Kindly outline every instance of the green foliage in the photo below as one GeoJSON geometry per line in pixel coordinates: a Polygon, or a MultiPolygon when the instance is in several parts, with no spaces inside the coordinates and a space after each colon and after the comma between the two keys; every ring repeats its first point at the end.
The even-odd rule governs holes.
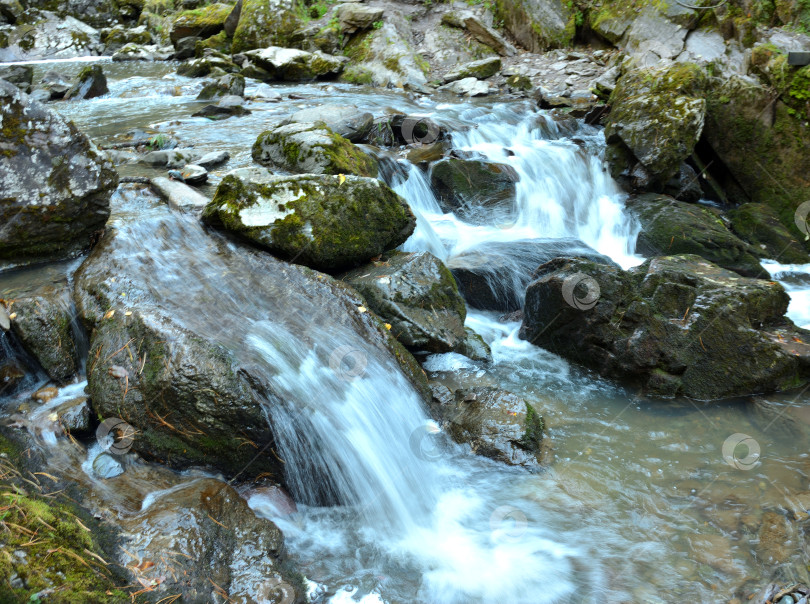
{"type": "Polygon", "coordinates": [[[374,22],[372,25],[373,29],[380,29],[383,27],[384,23],[382,20],[381,20],[374,22]]]}

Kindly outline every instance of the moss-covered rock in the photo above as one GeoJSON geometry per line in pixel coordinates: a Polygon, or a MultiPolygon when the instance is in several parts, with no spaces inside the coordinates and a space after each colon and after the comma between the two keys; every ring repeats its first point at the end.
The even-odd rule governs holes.
{"type": "Polygon", "coordinates": [[[119,24],[108,30],[102,32],[101,40],[105,45],[105,53],[110,54],[131,43],[142,45],[148,45],[152,43],[152,35],[144,25],[129,29],[119,24]]]}
{"type": "Polygon", "coordinates": [[[109,199],[119,179],[112,165],[76,127],[45,107],[24,97],[15,86],[0,80],[0,221],[5,226],[0,233],[0,265],[21,264],[41,260],[69,257],[90,246],[92,239],[104,226],[109,215],[109,199]]]}
{"type": "Polygon", "coordinates": [[[519,43],[532,52],[539,52],[553,48],[562,48],[571,45],[576,31],[576,19],[572,3],[567,3],[560,0],[496,0],[495,11],[497,15],[503,22],[504,26],[515,38],[519,43]]]}
{"type": "Polygon", "coordinates": [[[73,322],[75,313],[66,284],[60,287],[48,286],[21,293],[6,301],[6,307],[9,313],[14,315],[11,325],[12,331],[26,349],[40,364],[51,379],[58,383],[63,383],[73,376],[79,369],[78,348],[74,332],[73,322]]]}
{"type": "Polygon", "coordinates": [[[229,95],[241,96],[244,94],[245,82],[245,78],[239,74],[228,74],[213,82],[206,84],[198,95],[196,100],[208,100],[215,99],[229,95]]]}
{"type": "Polygon", "coordinates": [[[693,255],[659,257],[629,271],[580,260],[558,259],[539,267],[536,280],[528,288],[520,337],[597,370],[600,374],[641,385],[649,396],[663,397],[685,396],[705,400],[791,389],[810,379],[810,354],[794,342],[808,340],[810,332],[796,328],[784,315],[790,299],[780,284],[770,281],[743,278],[693,255]]]}
{"type": "Polygon", "coordinates": [[[0,602],[36,602],[42,599],[35,594],[43,594],[48,600],[68,604],[109,604],[130,602],[130,596],[118,587],[126,583],[124,577],[113,575],[114,565],[108,565],[110,558],[101,543],[108,537],[109,530],[101,527],[91,514],[80,508],[60,489],[37,489],[37,483],[23,478],[24,469],[16,465],[25,456],[17,445],[0,434],[0,507],[3,511],[0,519],[0,602]]]}
{"type": "Polygon", "coordinates": [[[544,454],[548,448],[545,442],[545,422],[533,406],[524,399],[510,392],[484,387],[457,390],[453,392],[443,384],[433,383],[431,387],[433,393],[431,411],[451,438],[457,443],[469,445],[473,453],[484,456],[509,465],[520,466],[536,471],[544,459],[544,454]]]}
{"type": "Polygon", "coordinates": [[[65,94],[65,100],[74,99],[78,100],[95,98],[109,93],[106,77],[100,65],[92,65],[84,68],[80,71],[71,87],[65,94]]]}
{"type": "Polygon", "coordinates": [[[171,24],[170,37],[171,41],[176,44],[180,39],[193,36],[198,36],[204,38],[217,34],[224,29],[225,22],[233,8],[233,4],[215,3],[196,9],[183,11],[175,17],[171,24]]]}
{"type": "Polygon", "coordinates": [[[291,34],[302,27],[302,15],[298,4],[293,0],[244,0],[240,17],[233,38],[232,53],[238,53],[273,46],[285,47],[289,46],[291,34]]]}
{"type": "Polygon", "coordinates": [[[519,180],[518,174],[509,165],[477,160],[467,160],[452,158],[440,160],[431,167],[431,185],[443,209],[464,215],[474,216],[477,209],[503,206],[510,210],[515,201],[516,184],[519,180]]]}
{"type": "Polygon", "coordinates": [[[393,253],[386,256],[382,261],[362,266],[344,275],[342,279],[360,292],[368,302],[370,308],[391,326],[391,332],[403,345],[412,350],[425,350],[438,353],[448,352],[462,347],[467,336],[464,326],[466,307],[452,275],[442,262],[428,252],[414,253],[393,253]]]}
{"type": "Polygon", "coordinates": [[[728,213],[732,229],[738,236],[752,245],[752,252],[763,258],[775,259],[782,263],[795,264],[801,264],[810,263],[810,256],[796,236],[780,221],[775,209],[763,204],[747,203],[733,210],[728,213]]]}
{"type": "Polygon", "coordinates": [[[703,72],[692,64],[679,64],[669,67],[654,69],[629,68],[619,79],[610,98],[611,109],[604,132],[608,147],[606,154],[612,176],[627,179],[639,168],[647,175],[630,186],[650,190],[660,190],[678,171],[684,160],[690,156],[703,131],[706,104],[702,92],[703,72]]]}
{"type": "Polygon", "coordinates": [[[238,73],[239,67],[227,58],[216,54],[209,54],[209,55],[191,60],[180,65],[177,70],[178,75],[190,77],[203,77],[211,75],[219,77],[228,73],[238,73]]]}
{"type": "Polygon", "coordinates": [[[491,57],[461,65],[447,73],[442,80],[446,83],[470,77],[474,77],[478,79],[486,79],[498,73],[501,69],[502,64],[500,58],[496,57],[491,57]]]}
{"type": "Polygon", "coordinates": [[[223,228],[263,247],[282,257],[321,270],[334,270],[356,266],[401,244],[409,237],[415,226],[415,219],[406,202],[379,180],[352,176],[320,176],[312,174],[297,176],[274,176],[262,169],[244,169],[235,171],[222,180],[213,199],[202,214],[205,222],[223,228]]]}
{"type": "Polygon", "coordinates": [[[263,165],[276,166],[287,171],[310,174],[352,174],[372,177],[377,175],[378,167],[376,160],[362,151],[346,139],[328,129],[323,122],[311,123],[300,122],[288,124],[263,132],[253,145],[252,156],[255,161],[263,165]]]}
{"type": "Polygon", "coordinates": [[[647,257],[675,254],[695,254],[723,267],[748,277],[763,278],[768,274],[761,266],[753,249],[730,231],[718,215],[703,206],[681,202],[665,195],[643,194],[629,198],[627,208],[641,223],[642,229],[637,240],[637,252],[647,257]]]}

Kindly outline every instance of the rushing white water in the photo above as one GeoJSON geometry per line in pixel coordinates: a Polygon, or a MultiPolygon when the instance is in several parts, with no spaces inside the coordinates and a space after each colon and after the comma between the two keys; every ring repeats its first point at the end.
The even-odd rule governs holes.
{"type": "Polygon", "coordinates": [[[790,265],[780,264],[775,261],[762,261],[762,266],[770,273],[772,277],[783,285],[790,296],[791,300],[788,309],[787,316],[799,326],[810,330],[810,265],[790,265]]]}

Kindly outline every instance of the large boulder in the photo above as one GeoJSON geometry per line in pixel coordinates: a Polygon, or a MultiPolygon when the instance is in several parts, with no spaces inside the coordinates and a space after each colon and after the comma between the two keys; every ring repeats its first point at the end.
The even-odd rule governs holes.
{"type": "Polygon", "coordinates": [[[657,257],[629,271],[582,260],[557,259],[538,268],[536,278],[528,287],[520,337],[593,369],[606,377],[625,379],[641,385],[648,395],[662,397],[687,396],[701,401],[783,390],[803,384],[810,376],[810,353],[797,342],[806,341],[810,333],[799,329],[783,317],[790,299],[780,284],[770,281],[743,278],[694,255],[657,257]]]}
{"type": "Polygon", "coordinates": [[[441,19],[442,24],[464,30],[479,42],[502,56],[513,56],[516,52],[515,48],[499,33],[472,12],[466,11],[459,13],[450,11],[444,14],[441,19]]]}
{"type": "Polygon", "coordinates": [[[288,46],[291,34],[301,28],[302,20],[298,10],[298,5],[295,0],[243,0],[242,7],[237,26],[233,35],[232,53],[237,53],[270,46],[288,46]]]}
{"type": "Polygon", "coordinates": [[[626,204],[627,209],[640,221],[642,228],[637,240],[636,252],[647,257],[675,254],[696,254],[725,268],[753,278],[764,278],[767,274],[758,261],[756,252],[751,246],[732,233],[718,215],[703,206],[681,202],[665,195],[644,194],[630,197],[626,204]]]}
{"type": "Polygon", "coordinates": [[[444,211],[473,215],[481,208],[491,209],[502,206],[509,210],[515,202],[516,184],[519,180],[517,172],[509,165],[480,160],[469,160],[450,158],[438,161],[431,168],[431,185],[441,206],[444,211]]]}
{"type": "Polygon", "coordinates": [[[792,232],[780,221],[776,210],[769,206],[757,203],[746,203],[730,211],[727,215],[731,223],[732,230],[741,238],[752,245],[752,252],[761,258],[775,259],[782,263],[789,264],[803,264],[810,263],[810,256],[796,236],[799,231],[792,232]]]}
{"type": "Polygon", "coordinates": [[[263,165],[275,166],[291,172],[314,174],[352,174],[372,177],[377,175],[378,168],[376,160],[362,151],[346,139],[328,129],[324,123],[303,123],[299,122],[277,127],[262,133],[255,142],[252,151],[253,160],[263,165]]]}
{"type": "Polygon", "coordinates": [[[348,61],[347,57],[329,55],[320,51],[310,52],[292,48],[270,47],[244,53],[252,64],[258,66],[265,80],[300,81],[309,81],[321,78],[331,78],[340,74],[348,61]]]}
{"type": "Polygon", "coordinates": [[[74,325],[75,312],[66,282],[59,285],[32,286],[20,292],[12,291],[4,291],[5,307],[9,315],[14,317],[10,321],[11,331],[24,347],[40,364],[50,379],[58,383],[64,383],[80,370],[79,347],[76,336],[78,325],[74,325]]]}
{"type": "Polygon", "coordinates": [[[683,162],[690,156],[703,131],[706,103],[700,90],[702,72],[693,65],[681,64],[670,67],[653,69],[629,68],[618,81],[610,97],[611,111],[607,119],[604,133],[607,144],[606,157],[613,177],[624,181],[631,189],[660,190],[678,171],[683,162]]]}
{"type": "Polygon", "coordinates": [[[81,318],[91,333],[87,378],[94,414],[123,419],[137,431],[131,448],[147,458],[160,460],[173,467],[206,466],[247,479],[266,472],[280,480],[285,472],[273,439],[274,418],[288,414],[303,421],[314,409],[297,385],[306,371],[338,397],[347,395],[352,378],[363,379],[365,364],[347,376],[342,365],[347,345],[370,364],[381,363],[393,375],[405,375],[424,397],[426,380],[412,357],[393,337],[353,290],[325,275],[277,260],[261,251],[238,245],[215,232],[207,232],[199,222],[150,203],[149,213],[133,222],[121,222],[105,236],[75,273],[75,299],[81,318]]]}
{"type": "Polygon", "coordinates": [[[220,601],[224,596],[233,601],[293,604],[305,602],[304,589],[299,577],[295,579],[287,566],[283,535],[273,523],[257,516],[234,488],[223,482],[210,478],[200,478],[172,488],[133,516],[125,519],[123,536],[127,541],[121,552],[121,563],[126,566],[150,560],[139,574],[140,581],[149,585],[156,598],[181,596],[184,602],[220,601]],[[192,556],[166,556],[167,552],[193,552],[192,556]]]}
{"type": "Polygon", "coordinates": [[[215,3],[196,9],[183,11],[171,22],[170,39],[175,44],[183,38],[192,37],[206,38],[223,31],[226,20],[233,9],[233,5],[221,3],[215,3]]]}
{"type": "Polygon", "coordinates": [[[520,44],[532,52],[539,52],[553,48],[563,48],[572,44],[576,28],[575,15],[572,9],[573,5],[559,0],[499,0],[498,5],[498,14],[503,20],[504,26],[520,44]]]}
{"type": "Polygon", "coordinates": [[[4,80],[17,86],[24,92],[30,93],[33,80],[33,66],[29,65],[18,65],[12,64],[0,68],[0,79],[4,80]]]}
{"type": "Polygon", "coordinates": [[[505,312],[513,312],[522,308],[527,285],[533,280],[533,272],[538,266],[558,257],[576,257],[613,265],[612,261],[576,239],[537,239],[502,242],[486,242],[451,257],[447,263],[457,281],[461,292],[468,305],[478,309],[505,312]]]}
{"type": "Polygon", "coordinates": [[[544,438],[545,422],[531,404],[521,397],[509,392],[483,387],[451,391],[447,386],[435,382],[431,386],[433,394],[431,404],[431,413],[455,442],[469,445],[472,452],[509,465],[524,467],[531,470],[537,470],[543,461],[547,448],[544,438]]]}
{"type": "Polygon", "coordinates": [[[496,57],[491,57],[459,65],[444,75],[443,82],[447,83],[470,77],[474,77],[480,79],[486,79],[498,73],[501,69],[502,64],[500,58],[496,57]]]}
{"type": "Polygon", "coordinates": [[[109,199],[119,179],[112,165],[76,127],[39,103],[32,102],[13,85],[0,81],[0,117],[2,121],[0,176],[0,221],[4,225],[0,233],[0,267],[73,256],[91,245],[93,238],[104,226],[109,215],[109,199]]]}
{"type": "Polygon", "coordinates": [[[197,100],[208,100],[217,99],[228,95],[243,96],[245,87],[245,78],[239,74],[226,74],[215,81],[205,84],[197,97],[197,100]]]}
{"type": "Polygon", "coordinates": [[[111,54],[119,50],[128,44],[136,44],[140,46],[152,44],[152,36],[145,26],[141,26],[131,29],[117,24],[115,27],[102,31],[101,40],[105,45],[105,54],[111,54]]]}
{"type": "Polygon", "coordinates": [[[322,105],[315,107],[302,109],[292,114],[289,119],[289,123],[306,123],[323,122],[333,132],[353,142],[358,142],[370,133],[374,121],[373,114],[363,111],[352,105],[322,105]]]}
{"type": "Polygon", "coordinates": [[[6,46],[0,49],[0,61],[15,61],[52,58],[61,59],[100,54],[103,48],[99,40],[99,31],[70,16],[62,18],[48,11],[40,11],[32,14],[26,22],[19,25],[8,34],[6,46]]]}
{"type": "Polygon", "coordinates": [[[376,22],[381,22],[384,13],[384,9],[379,7],[371,7],[355,3],[345,3],[338,6],[337,10],[337,14],[340,30],[343,35],[352,34],[359,30],[363,30],[370,29],[376,22]]]}
{"type": "Polygon", "coordinates": [[[309,174],[296,176],[277,176],[264,169],[239,169],[227,175],[220,184],[213,199],[203,212],[203,219],[209,224],[223,228],[294,262],[327,271],[354,267],[403,243],[414,230],[415,219],[406,202],[384,184],[375,179],[352,176],[333,176],[309,174]]]}
{"type": "Polygon", "coordinates": [[[395,253],[386,257],[383,261],[360,267],[344,275],[342,279],[361,293],[373,311],[391,326],[391,332],[403,345],[412,350],[424,350],[436,353],[442,353],[461,348],[467,336],[464,326],[466,307],[451,273],[440,260],[428,252],[413,253],[395,253]]]}

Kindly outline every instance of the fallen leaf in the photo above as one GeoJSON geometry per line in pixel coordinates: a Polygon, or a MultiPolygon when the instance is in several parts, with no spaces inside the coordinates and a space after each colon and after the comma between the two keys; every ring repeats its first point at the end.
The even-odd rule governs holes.
{"type": "Polygon", "coordinates": [[[385,323],[384,325],[387,330],[391,330],[392,329],[392,325],[388,323],[385,323]]]}
{"type": "Polygon", "coordinates": [[[114,365],[109,368],[108,372],[111,376],[119,379],[123,379],[128,377],[128,371],[123,367],[116,365],[114,365]]]}
{"type": "Polygon", "coordinates": [[[359,305],[358,310],[360,313],[364,313],[368,311],[367,310],[364,306],[360,306],[359,305]]]}
{"type": "Polygon", "coordinates": [[[113,317],[115,313],[115,309],[111,309],[104,314],[103,319],[104,320],[108,319],[113,317]]]}
{"type": "Polygon", "coordinates": [[[9,315],[9,319],[12,320],[16,319],[17,317],[17,313],[12,313],[9,315]]]}
{"type": "Polygon", "coordinates": [[[346,179],[345,175],[341,174],[339,174],[339,186],[343,184],[346,180],[346,179]]]}
{"type": "Polygon", "coordinates": [[[127,311],[123,314],[125,314],[125,316],[130,316],[132,315],[132,311],[127,311]]]}

